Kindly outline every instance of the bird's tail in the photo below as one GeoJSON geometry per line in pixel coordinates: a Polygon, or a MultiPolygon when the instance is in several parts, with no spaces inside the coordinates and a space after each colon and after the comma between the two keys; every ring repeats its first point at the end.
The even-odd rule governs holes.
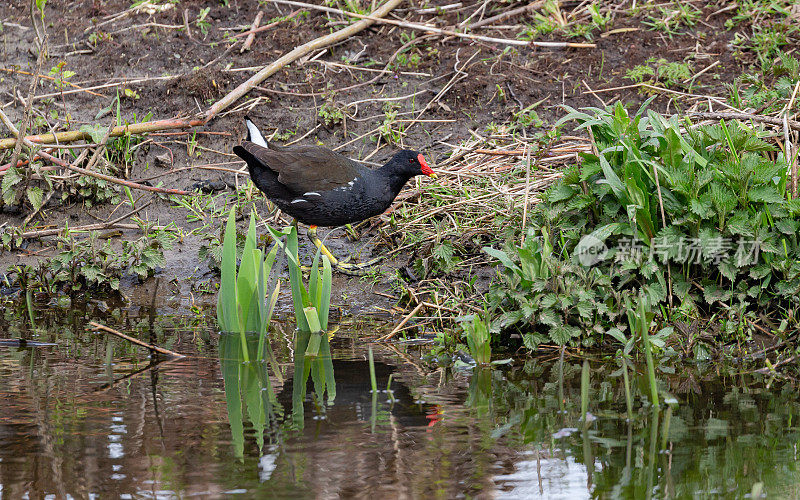
{"type": "Polygon", "coordinates": [[[248,132],[247,136],[247,140],[265,148],[269,148],[267,141],[266,141],[258,128],[250,118],[246,116],[245,121],[248,132]]]}

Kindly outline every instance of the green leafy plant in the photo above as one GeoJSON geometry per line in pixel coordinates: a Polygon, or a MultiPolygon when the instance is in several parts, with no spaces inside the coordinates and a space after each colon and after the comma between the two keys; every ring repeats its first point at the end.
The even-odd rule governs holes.
{"type": "Polygon", "coordinates": [[[411,68],[418,68],[422,60],[422,55],[415,41],[417,36],[412,32],[408,33],[403,32],[399,37],[405,48],[398,53],[392,63],[392,67],[396,72],[406,67],[411,68]]]}
{"type": "Polygon", "coordinates": [[[702,11],[690,3],[674,0],[668,3],[655,6],[656,13],[648,17],[643,23],[655,30],[666,32],[670,38],[674,35],[680,33],[679,29],[684,26],[689,27],[695,26],[700,19],[702,11]]]}
{"type": "Polygon", "coordinates": [[[210,6],[205,8],[201,8],[195,21],[196,26],[199,28],[203,35],[207,34],[210,28],[210,23],[207,18],[210,11],[210,6]]]}
{"type": "MultiPolygon", "coordinates": [[[[63,93],[65,85],[67,84],[69,79],[75,76],[76,72],[65,69],[66,65],[66,61],[60,61],[57,65],[51,68],[49,73],[59,93],[65,110],[65,114],[64,116],[68,127],[70,126],[71,116],[69,112],[66,112],[66,106],[63,93]]],[[[44,5],[42,5],[42,15],[43,13],[43,9],[44,5]]]]}
{"type": "Polygon", "coordinates": [[[286,234],[285,250],[288,258],[289,274],[295,317],[299,331],[312,333],[307,346],[306,355],[317,356],[323,335],[327,335],[329,310],[332,285],[332,267],[329,259],[318,250],[313,261],[309,274],[308,283],[308,288],[303,284],[301,267],[299,262],[297,230],[296,226],[290,226],[280,233],[270,229],[277,242],[282,234],[286,234]],[[320,269],[320,255],[322,259],[322,266],[320,269]]]}
{"type": "Polygon", "coordinates": [[[145,234],[141,238],[131,241],[123,241],[120,248],[115,248],[110,240],[101,240],[98,231],[89,232],[88,237],[78,239],[78,234],[65,229],[65,234],[59,237],[57,241],[59,252],[52,257],[43,259],[34,265],[18,266],[11,274],[16,275],[14,282],[26,290],[38,291],[51,295],[55,295],[61,292],[91,291],[110,294],[118,292],[121,278],[127,275],[134,274],[143,279],[150,276],[165,263],[163,251],[170,248],[175,237],[168,231],[151,229],[142,223],[145,234]]]}
{"type": "Polygon", "coordinates": [[[552,187],[534,212],[532,226],[523,245],[507,244],[504,250],[485,249],[502,264],[499,284],[489,292],[490,305],[503,311],[494,321],[496,328],[514,327],[523,330],[525,343],[531,348],[543,341],[592,344],[614,328],[627,330],[616,311],[622,309],[626,299],[643,293],[652,309],[665,311],[666,318],[715,315],[724,326],[719,332],[724,340],[746,339],[752,327],[740,318],[756,312],[796,319],[800,292],[800,201],[788,198],[786,160],[755,130],[735,121],[690,128],[677,117],[666,118],[643,107],[631,116],[620,103],[609,109],[572,110],[562,121],[577,120],[579,128],[591,128],[598,154],[584,154],[582,164],[566,171],[563,180],[552,187]]]}
{"type": "Polygon", "coordinates": [[[479,364],[484,365],[491,363],[491,334],[489,328],[489,324],[484,318],[479,315],[474,315],[461,323],[463,331],[463,335],[466,339],[470,354],[475,361],[479,364]]]}
{"type": "Polygon", "coordinates": [[[387,102],[383,107],[384,115],[384,120],[378,129],[379,137],[391,144],[395,144],[400,143],[405,133],[405,125],[398,121],[398,105],[396,104],[387,102]]]}
{"type": "Polygon", "coordinates": [[[323,103],[318,112],[318,116],[321,118],[326,126],[332,126],[343,122],[345,115],[341,108],[336,105],[332,98],[323,103]]]}
{"type": "Polygon", "coordinates": [[[673,88],[681,85],[684,81],[689,80],[692,76],[692,70],[690,65],[685,62],[668,62],[666,59],[653,57],[646,60],[643,65],[637,65],[626,71],[626,78],[638,83],[648,82],[653,84],[660,83],[666,88],[673,88]]]}
{"type": "Polygon", "coordinates": [[[532,13],[533,23],[527,25],[525,30],[519,37],[526,40],[534,40],[540,36],[551,33],[567,24],[560,10],[558,1],[554,0],[546,0],[540,11],[535,11],[532,13]]]}
{"type": "Polygon", "coordinates": [[[543,123],[535,109],[540,103],[536,102],[519,111],[514,113],[512,119],[512,130],[523,129],[530,127],[541,127],[543,123]]]}
{"type": "Polygon", "coordinates": [[[217,313],[218,323],[222,331],[239,333],[245,362],[250,360],[250,353],[247,348],[247,332],[255,332],[259,338],[256,359],[260,360],[264,358],[265,350],[265,340],[280,288],[278,280],[273,291],[267,290],[267,285],[278,248],[277,244],[265,257],[262,250],[256,247],[255,212],[251,212],[250,221],[240,264],[237,270],[236,253],[236,243],[235,210],[231,210],[226,226],[223,247],[220,289],[218,297],[217,313]],[[269,293],[269,304],[266,303],[269,293]]]}
{"type": "Polygon", "coordinates": [[[497,330],[514,329],[523,330],[523,342],[530,350],[535,350],[539,344],[551,342],[560,345],[579,343],[589,347],[596,342],[599,325],[614,325],[621,318],[620,307],[624,294],[613,289],[611,278],[598,269],[585,268],[555,254],[547,228],[542,227],[538,234],[530,230],[523,244],[507,244],[505,251],[485,246],[483,250],[489,255],[497,259],[503,266],[497,283],[490,290],[487,298],[490,308],[504,311],[493,320],[492,328],[497,330]]]}
{"type": "Polygon", "coordinates": [[[752,23],[750,34],[738,32],[734,33],[733,45],[738,48],[739,54],[746,51],[752,51],[761,65],[765,65],[775,58],[784,47],[796,44],[800,30],[796,23],[778,22],[766,22],[762,23],[752,23]]]}
{"type": "MultiPolygon", "coordinates": [[[[777,57],[773,60],[766,62],[758,73],[740,75],[728,86],[729,92],[728,101],[739,109],[752,108],[758,113],[771,114],[779,112],[784,109],[800,79],[800,62],[796,57],[779,51],[777,57]]],[[[800,108],[800,104],[795,100],[794,109],[800,108]]]]}

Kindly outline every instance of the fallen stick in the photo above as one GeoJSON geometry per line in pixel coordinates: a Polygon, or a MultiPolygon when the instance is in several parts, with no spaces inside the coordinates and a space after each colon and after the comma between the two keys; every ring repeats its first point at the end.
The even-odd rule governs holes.
{"type": "Polygon", "coordinates": [[[264,14],[264,10],[259,10],[253,22],[252,27],[247,36],[244,43],[240,49],[240,54],[250,49],[250,47],[254,41],[256,32],[256,30],[259,26],[264,14]]]}
{"type": "Polygon", "coordinates": [[[263,26],[259,27],[255,26],[254,22],[254,27],[247,31],[234,35],[234,38],[238,38],[247,36],[249,40],[251,35],[268,30],[277,25],[281,23],[289,20],[293,18],[299,14],[302,10],[296,10],[287,16],[281,19],[263,26]]]}
{"type": "MultiPolygon", "coordinates": [[[[62,83],[71,87],[77,89],[77,92],[86,92],[93,95],[100,97],[106,97],[105,95],[94,92],[91,91],[71,82],[62,80],[62,83]]],[[[27,71],[11,68],[0,68],[0,71],[11,73],[17,73],[19,74],[33,76],[33,73],[27,71]]],[[[50,76],[46,75],[38,74],[38,79],[46,79],[51,81],[55,81],[55,77],[50,76]]]]}
{"type": "Polygon", "coordinates": [[[93,321],[88,324],[96,331],[99,330],[116,336],[134,344],[146,348],[152,352],[156,352],[163,355],[176,358],[183,358],[185,355],[151,344],[141,341],[133,337],[129,336],[111,328],[93,321]]]}
{"type": "Polygon", "coordinates": [[[421,301],[401,322],[397,324],[393,330],[388,334],[381,337],[376,340],[381,341],[385,341],[390,339],[396,335],[396,333],[400,331],[406,323],[414,317],[421,309],[425,304],[421,301]]]}
{"type": "MultiPolygon", "coordinates": [[[[688,115],[705,119],[720,120],[724,119],[751,120],[766,123],[777,126],[783,126],[784,120],[780,118],[760,115],[756,115],[745,113],[721,112],[690,112],[688,115]]],[[[794,130],[800,131],[800,122],[793,120],[787,120],[788,126],[794,130]]]]}
{"type": "Polygon", "coordinates": [[[184,75],[176,75],[172,76],[160,76],[146,77],[129,80],[125,80],[103,84],[76,90],[64,90],[66,91],[38,95],[33,99],[40,100],[64,95],[64,96],[81,92],[88,92],[92,90],[111,88],[120,86],[137,84],[145,82],[168,80],[176,79],[184,75]]]}
{"type": "MultiPolygon", "coordinates": [[[[33,97],[36,92],[36,88],[38,81],[38,75],[40,74],[46,51],[47,35],[42,41],[37,60],[37,65],[32,77],[27,98],[25,104],[21,125],[19,130],[15,130],[13,125],[6,124],[16,136],[24,136],[27,132],[31,116],[31,112],[33,101],[33,97]]],[[[11,165],[17,165],[22,148],[22,143],[15,143],[10,162],[11,165]]],[[[6,122],[5,118],[3,121],[6,122]]]]}
{"type": "MultiPolygon", "coordinates": [[[[173,189],[161,188],[144,185],[121,179],[82,168],[68,163],[41,150],[34,153],[41,158],[45,159],[59,166],[78,173],[105,180],[112,183],[129,187],[129,188],[167,194],[184,195],[190,195],[191,193],[186,191],[173,189]]],[[[0,119],[15,135],[19,136],[19,132],[0,107],[0,119]]],[[[27,138],[23,137],[21,142],[33,150],[36,145],[27,138]]],[[[107,132],[104,142],[110,136],[107,132]]],[[[14,142],[18,141],[15,137],[14,142]]]]}
{"type": "MultiPolygon", "coordinates": [[[[137,224],[116,223],[100,223],[70,228],[70,232],[76,232],[95,231],[109,229],[125,229],[134,230],[142,228],[137,224]]],[[[65,228],[58,228],[35,231],[29,231],[21,234],[20,237],[24,239],[29,239],[37,237],[53,236],[62,233],[65,228]]],[[[177,228],[170,228],[166,226],[151,226],[151,229],[156,230],[177,231],[177,228]]]]}
{"type": "Polygon", "coordinates": [[[374,15],[364,15],[327,7],[308,4],[291,0],[272,0],[273,3],[279,3],[303,8],[319,10],[330,13],[345,15],[361,19],[393,25],[406,28],[462,38],[506,45],[525,46],[533,46],[547,48],[595,48],[597,44],[589,43],[557,42],[549,42],[529,41],[510,39],[504,39],[464,33],[434,27],[416,23],[387,19],[383,19],[374,15]]]}
{"type": "Polygon", "coordinates": [[[472,24],[468,25],[471,30],[482,26],[489,25],[516,15],[525,13],[526,11],[537,9],[544,5],[545,1],[543,0],[537,0],[525,6],[509,10],[494,16],[472,24]]]}
{"type": "Polygon", "coordinates": [[[210,107],[205,114],[205,122],[209,121],[220,112],[242,97],[267,78],[277,72],[285,66],[313,51],[318,50],[345,39],[363,30],[388,13],[403,2],[403,0],[388,0],[385,4],[373,12],[371,19],[364,19],[338,31],[318,38],[295,48],[261,70],[210,107]]]}
{"type": "MultiPolygon", "coordinates": [[[[118,137],[127,134],[142,134],[157,131],[195,127],[204,125],[204,121],[200,120],[166,119],[149,122],[137,123],[114,127],[110,133],[110,137],[118,137]]],[[[87,140],[91,138],[89,132],[80,131],[69,131],[56,133],[55,135],[51,133],[24,137],[26,140],[36,144],[47,144],[71,142],[82,140],[87,140]]],[[[0,140],[0,150],[5,149],[9,149],[15,147],[17,140],[16,138],[8,138],[0,140]]]]}

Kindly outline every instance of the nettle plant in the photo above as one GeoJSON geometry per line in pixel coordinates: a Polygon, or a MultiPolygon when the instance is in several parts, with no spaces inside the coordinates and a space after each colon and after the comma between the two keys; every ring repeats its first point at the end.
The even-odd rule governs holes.
{"type": "Polygon", "coordinates": [[[742,334],[742,316],[755,317],[755,312],[794,321],[800,290],[800,248],[797,241],[800,224],[800,200],[791,199],[787,191],[787,166],[782,154],[757,131],[735,121],[699,127],[675,117],[667,118],[646,109],[646,104],[632,116],[620,104],[606,110],[591,107],[582,112],[571,108],[561,122],[575,120],[581,128],[590,129],[598,154],[584,154],[582,163],[568,170],[561,182],[552,187],[534,214],[530,236],[525,245],[507,245],[503,251],[487,250],[503,263],[502,284],[493,288],[490,300],[504,311],[495,327],[514,327],[540,335],[525,339],[529,345],[548,340],[561,344],[581,342],[589,346],[597,340],[596,332],[603,333],[614,327],[626,330],[618,313],[626,296],[644,292],[654,310],[665,311],[671,319],[714,315],[731,320],[721,334],[742,334]],[[539,302],[530,302],[537,293],[542,295],[539,302]]]}
{"type": "Polygon", "coordinates": [[[97,231],[89,232],[88,237],[76,237],[77,233],[66,232],[57,239],[58,253],[33,265],[19,266],[11,274],[15,275],[14,283],[24,289],[53,294],[61,292],[94,291],[111,294],[119,291],[120,281],[124,276],[134,275],[143,280],[154,275],[157,269],[165,265],[164,251],[170,249],[176,236],[166,231],[152,230],[143,225],[144,237],[130,241],[123,241],[120,248],[113,247],[111,240],[101,240],[97,231]]]}

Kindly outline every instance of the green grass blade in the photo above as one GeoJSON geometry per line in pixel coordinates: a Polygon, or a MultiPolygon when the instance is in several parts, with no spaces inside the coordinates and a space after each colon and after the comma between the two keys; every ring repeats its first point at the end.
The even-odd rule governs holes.
{"type": "Polygon", "coordinates": [[[266,272],[264,259],[259,256],[259,272],[253,299],[257,305],[256,311],[258,316],[255,318],[256,326],[256,330],[258,333],[258,341],[257,360],[263,360],[263,348],[269,325],[270,320],[267,316],[267,307],[265,303],[267,275],[266,272]]]}
{"type": "Polygon", "coordinates": [[[231,437],[235,456],[241,459],[244,453],[244,434],[240,379],[242,366],[241,351],[240,344],[233,335],[223,333],[220,337],[219,349],[220,353],[221,370],[223,378],[227,412],[229,424],[231,428],[231,437]]]}
{"type": "Polygon", "coordinates": [[[257,332],[259,327],[259,310],[258,283],[259,277],[263,261],[261,249],[249,249],[243,253],[237,279],[237,294],[242,324],[246,332],[257,332]]]}
{"type": "Polygon", "coordinates": [[[645,295],[641,293],[637,310],[638,320],[640,333],[644,347],[651,395],[651,401],[656,411],[659,409],[659,403],[658,392],[650,341],[648,332],[649,328],[649,323],[646,316],[645,295]]]}
{"type": "Polygon", "coordinates": [[[235,210],[232,209],[227,222],[223,240],[223,253],[221,267],[220,299],[221,307],[220,327],[223,331],[234,332],[243,330],[243,326],[241,326],[237,309],[236,261],[236,237],[235,210]]]}
{"type": "Polygon", "coordinates": [[[304,355],[314,358],[318,357],[323,334],[321,333],[312,333],[310,337],[308,345],[304,355]]]}
{"type": "MultiPolygon", "coordinates": [[[[320,403],[322,402],[325,390],[326,384],[322,359],[316,357],[310,361],[311,365],[311,375],[314,391],[320,403]]],[[[313,334],[312,337],[321,337],[321,335],[313,334]]],[[[317,349],[319,349],[319,345],[317,345],[317,349]]]]}
{"type": "Polygon", "coordinates": [[[369,369],[370,373],[370,379],[372,391],[373,396],[377,394],[377,385],[375,372],[373,352],[370,345],[368,352],[369,369]]]}
{"type": "Polygon", "coordinates": [[[319,261],[321,253],[320,249],[318,247],[309,273],[308,294],[311,302],[310,305],[319,308],[320,279],[319,274],[319,261]]]}
{"type": "Polygon", "coordinates": [[[585,359],[582,367],[581,386],[581,417],[583,420],[585,426],[587,423],[587,417],[589,401],[590,368],[589,361],[585,359]]]}
{"type": "Polygon", "coordinates": [[[311,306],[303,309],[303,311],[312,333],[306,352],[306,355],[311,356],[317,356],[319,351],[321,336],[321,330],[319,320],[318,313],[315,307],[311,306]]]}
{"type": "Polygon", "coordinates": [[[310,332],[311,331],[303,311],[304,304],[303,297],[303,293],[305,289],[302,283],[302,277],[298,259],[298,241],[296,227],[291,227],[287,235],[286,242],[286,253],[289,260],[288,264],[294,311],[298,328],[302,331],[310,332]]]}
{"type": "Polygon", "coordinates": [[[304,424],[304,401],[306,393],[308,371],[305,368],[310,364],[305,355],[309,341],[310,333],[301,331],[296,336],[294,352],[294,369],[292,389],[292,424],[295,429],[302,429],[304,424]]]}
{"type": "MultiPolygon", "coordinates": [[[[260,359],[264,359],[264,355],[267,354],[275,376],[277,377],[280,382],[283,382],[283,377],[279,369],[279,366],[270,345],[266,340],[266,334],[264,340],[264,341],[260,343],[258,355],[260,359]]],[[[271,322],[271,321],[280,291],[280,283],[279,280],[276,284],[275,288],[269,299],[269,303],[266,310],[265,322],[268,326],[271,322]]]]}
{"type": "Polygon", "coordinates": [[[313,306],[303,308],[303,312],[312,333],[317,333],[322,331],[319,318],[317,309],[313,306]]]}
{"type": "Polygon", "coordinates": [[[328,321],[330,306],[332,283],[332,267],[329,258],[323,255],[323,274],[319,300],[317,305],[318,309],[318,315],[322,331],[327,331],[328,327],[328,321]]]}
{"type": "Polygon", "coordinates": [[[623,375],[623,380],[626,399],[626,405],[628,420],[632,422],[633,418],[633,404],[628,372],[627,361],[624,359],[622,359],[623,375]]]}
{"type": "Polygon", "coordinates": [[[255,254],[256,249],[255,238],[256,240],[255,219],[254,210],[250,216],[249,227],[247,232],[237,279],[238,295],[239,305],[241,309],[242,323],[246,331],[255,331],[257,323],[253,313],[256,308],[252,301],[253,293],[256,288],[257,274],[260,267],[261,256],[255,254]]]}

